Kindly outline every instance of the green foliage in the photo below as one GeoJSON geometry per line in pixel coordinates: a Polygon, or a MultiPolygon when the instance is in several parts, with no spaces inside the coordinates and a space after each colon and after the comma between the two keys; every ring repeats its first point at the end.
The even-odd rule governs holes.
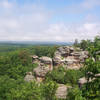
{"type": "Polygon", "coordinates": [[[82,90],[83,92],[84,97],[88,98],[86,99],[89,100],[99,100],[100,98],[100,88],[99,90],[100,86],[100,83],[99,85],[100,81],[100,77],[96,77],[96,75],[100,73],[100,52],[99,54],[100,46],[100,37],[96,37],[94,40],[94,42],[90,45],[88,49],[90,57],[90,58],[87,59],[85,63],[85,76],[87,77],[88,81],[85,85],[84,86],[82,90]],[[93,81],[89,81],[90,79],[93,81]]]}
{"type": "Polygon", "coordinates": [[[51,72],[47,74],[46,78],[48,79],[49,77],[49,81],[51,79],[52,80],[58,82],[56,83],[61,83],[61,84],[65,83],[64,79],[65,73],[65,71],[63,67],[59,67],[59,68],[54,70],[51,72]]]}
{"type": "Polygon", "coordinates": [[[33,66],[31,59],[26,51],[21,51],[19,52],[13,52],[11,56],[11,54],[6,57],[2,56],[0,58],[0,75],[5,75],[6,74],[7,75],[11,78],[18,79],[20,77],[24,77],[26,72],[28,71],[32,71],[34,67],[35,69],[36,65],[35,63],[33,66]]]}
{"type": "Polygon", "coordinates": [[[83,73],[78,70],[67,70],[65,76],[64,77],[65,83],[67,83],[71,84],[71,86],[77,85],[78,81],[79,78],[82,77],[83,73]]]}
{"type": "Polygon", "coordinates": [[[77,47],[78,47],[79,44],[77,39],[75,39],[74,46],[77,47]]]}
{"type": "Polygon", "coordinates": [[[77,87],[69,89],[67,97],[67,100],[86,100],[82,95],[82,91],[78,88],[77,87]]]}
{"type": "Polygon", "coordinates": [[[29,52],[32,54],[34,54],[40,57],[43,56],[47,56],[52,58],[54,54],[54,53],[56,50],[58,46],[35,46],[31,48],[30,48],[29,52]]]}
{"type": "Polygon", "coordinates": [[[1,76],[0,79],[0,100],[11,100],[9,99],[8,99],[11,88],[12,90],[16,85],[17,84],[16,80],[12,79],[5,75],[6,76],[1,76]]]}
{"type": "Polygon", "coordinates": [[[40,56],[46,56],[53,57],[53,55],[57,47],[49,46],[25,46],[21,47],[19,46],[15,46],[15,47],[11,45],[9,47],[7,44],[7,47],[3,46],[1,46],[0,51],[0,100],[54,100],[56,99],[54,95],[56,90],[57,86],[56,82],[50,81],[49,80],[43,84],[40,84],[40,85],[35,82],[29,82],[31,83],[26,82],[23,80],[25,76],[26,72],[33,71],[34,68],[37,67],[37,64],[32,64],[32,60],[30,56],[34,54],[40,56]]]}
{"type": "MultiPolygon", "coordinates": [[[[83,85],[83,88],[82,86],[81,90],[75,87],[69,90],[68,95],[68,100],[100,100],[100,76],[96,76],[100,73],[100,38],[99,36],[97,36],[92,43],[90,40],[82,40],[80,44],[80,47],[84,50],[88,50],[89,52],[89,56],[91,56],[87,59],[86,60],[85,65],[83,69],[81,69],[81,73],[83,71],[84,74],[85,72],[85,76],[87,79],[87,83],[83,85]]],[[[72,75],[75,74],[74,72],[72,75]]],[[[71,79],[70,77],[69,79],[71,79]]]]}
{"type": "Polygon", "coordinates": [[[100,100],[100,77],[96,76],[96,75],[100,73],[100,38],[98,35],[94,40],[92,43],[90,40],[82,40],[80,44],[77,43],[77,40],[76,42],[77,46],[84,50],[88,50],[89,52],[89,58],[87,59],[86,60],[84,64],[84,68],[83,68],[79,70],[66,70],[62,67],[60,67],[57,69],[55,69],[51,72],[46,75],[46,78],[43,83],[38,84],[35,82],[34,81],[29,83],[24,81],[23,79],[24,79],[26,72],[32,71],[36,66],[37,68],[37,64],[32,64],[32,60],[30,56],[33,55],[38,55],[39,57],[44,56],[53,57],[54,53],[57,48],[57,46],[21,46],[23,47],[17,46],[11,46],[11,45],[7,47],[3,46],[0,47],[0,100],[57,100],[56,96],[55,98],[55,94],[57,87],[57,83],[64,84],[72,86],[71,87],[68,92],[68,98],[65,100],[100,100]],[[84,76],[88,79],[87,83],[83,85],[81,89],[79,89],[77,85],[78,81],[79,78],[83,77],[84,76]],[[92,79],[92,81],[89,81],[89,79],[92,79]]]}
{"type": "Polygon", "coordinates": [[[10,78],[7,76],[3,76],[1,77],[0,78],[0,100],[56,100],[55,94],[56,88],[57,90],[57,86],[56,82],[50,81],[46,82],[43,84],[39,84],[33,81],[34,82],[26,82],[22,79],[21,78],[17,80],[15,80],[11,78],[10,78]]]}
{"type": "Polygon", "coordinates": [[[78,44],[78,48],[79,47],[84,50],[87,50],[88,48],[92,43],[90,40],[83,40],[78,44]]]}
{"type": "Polygon", "coordinates": [[[50,81],[46,82],[43,86],[43,94],[45,98],[44,100],[56,100],[55,94],[57,87],[57,83],[53,81],[50,81]]]}
{"type": "Polygon", "coordinates": [[[73,86],[78,84],[77,83],[78,79],[84,75],[84,73],[82,71],[78,70],[69,70],[71,69],[66,70],[62,67],[58,67],[60,68],[56,69],[51,72],[47,74],[46,78],[48,79],[48,77],[50,81],[51,80],[58,82],[56,83],[65,84],[69,84],[73,86]]]}
{"type": "Polygon", "coordinates": [[[25,83],[21,84],[16,87],[12,89],[11,90],[9,96],[9,100],[43,100],[41,94],[41,89],[38,84],[34,82],[29,82],[31,83],[25,83]]]}

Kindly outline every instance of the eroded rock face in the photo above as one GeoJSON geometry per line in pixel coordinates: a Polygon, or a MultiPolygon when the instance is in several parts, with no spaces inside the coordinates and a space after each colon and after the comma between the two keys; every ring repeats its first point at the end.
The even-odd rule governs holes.
{"type": "Polygon", "coordinates": [[[39,59],[38,61],[39,57],[35,55],[33,55],[32,58],[32,63],[35,64],[33,63],[38,63],[39,59]]]}
{"type": "Polygon", "coordinates": [[[33,58],[32,59],[33,63],[38,63],[38,67],[36,67],[33,71],[35,74],[36,79],[40,81],[44,79],[46,74],[50,71],[52,71],[54,66],[56,68],[60,66],[60,65],[62,66],[66,69],[78,69],[82,67],[83,65],[82,63],[84,62],[87,57],[88,59],[88,52],[86,51],[82,51],[81,49],[72,47],[73,46],[62,46],[64,47],[59,47],[55,53],[54,56],[54,58],[52,59],[49,57],[44,56],[39,58],[39,57],[35,55],[31,57],[33,58]]]}
{"type": "Polygon", "coordinates": [[[79,79],[78,82],[78,83],[80,89],[86,82],[87,84],[87,79],[84,77],[83,77],[79,79]]]}
{"type": "Polygon", "coordinates": [[[38,63],[38,67],[36,67],[33,71],[35,74],[37,81],[39,80],[39,82],[45,78],[45,76],[48,72],[53,70],[52,59],[48,57],[43,56],[45,57],[40,57],[38,63]]]}
{"type": "Polygon", "coordinates": [[[49,57],[44,56],[39,58],[40,62],[46,64],[50,64],[51,66],[52,62],[52,59],[49,57]]]}
{"type": "MultiPolygon", "coordinates": [[[[91,82],[97,78],[100,78],[100,73],[97,74],[96,75],[95,73],[94,78],[91,79],[90,77],[88,81],[86,77],[84,77],[80,78],[78,81],[79,88],[81,88],[85,83],[90,82],[91,82]]],[[[92,75],[94,73],[88,72],[88,74],[92,75]]]]}
{"type": "Polygon", "coordinates": [[[36,75],[36,76],[41,77],[45,77],[46,73],[51,70],[50,66],[48,65],[44,65],[46,64],[41,63],[38,67],[34,69],[34,71],[36,75]]]}
{"type": "Polygon", "coordinates": [[[27,72],[25,77],[24,80],[28,82],[33,81],[35,79],[33,75],[32,76],[32,72],[27,72]]]}
{"type": "Polygon", "coordinates": [[[78,68],[82,67],[82,63],[84,62],[87,57],[88,59],[88,52],[87,51],[83,51],[80,49],[78,47],[76,51],[76,48],[74,48],[70,46],[64,46],[59,48],[58,48],[54,55],[53,62],[54,66],[56,66],[56,67],[61,65],[65,67],[65,68],[74,69],[80,69],[78,68]]]}
{"type": "Polygon", "coordinates": [[[68,89],[66,85],[62,84],[59,84],[58,88],[57,88],[55,96],[59,99],[66,99],[67,95],[67,89],[68,89]]]}

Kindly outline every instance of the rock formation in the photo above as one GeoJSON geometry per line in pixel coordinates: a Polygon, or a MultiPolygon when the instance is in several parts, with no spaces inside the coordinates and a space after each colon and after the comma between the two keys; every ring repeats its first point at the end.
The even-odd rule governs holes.
{"type": "Polygon", "coordinates": [[[86,77],[83,77],[78,80],[79,89],[80,88],[85,84],[85,83],[90,82],[96,79],[96,78],[100,78],[100,73],[93,75],[93,73],[89,72],[88,73],[88,74],[93,76],[95,77],[91,79],[90,77],[88,81],[86,77]]]}
{"type": "Polygon", "coordinates": [[[82,51],[82,50],[78,48],[74,48],[70,46],[65,46],[58,48],[54,55],[53,62],[54,66],[58,67],[59,66],[61,65],[62,66],[69,69],[80,69],[78,68],[82,67],[82,63],[84,62],[87,57],[88,59],[88,52],[86,51],[82,51]]]}
{"type": "MultiPolygon", "coordinates": [[[[53,70],[53,68],[57,68],[61,66],[65,68],[66,69],[78,69],[82,67],[84,62],[87,57],[88,59],[88,52],[86,51],[82,51],[81,49],[72,47],[73,46],[62,46],[64,47],[59,47],[55,53],[54,52],[54,56],[53,59],[49,57],[43,56],[44,57],[39,57],[35,55],[31,56],[32,58],[32,62],[33,64],[36,63],[39,65],[37,67],[33,69],[34,76],[33,77],[32,72],[28,72],[25,77],[24,80],[28,82],[31,81],[33,81],[35,78],[37,82],[41,82],[45,79],[45,75],[49,72],[53,70]]],[[[59,99],[66,99],[67,95],[67,91],[69,87],[63,84],[59,84],[57,89],[56,92],[55,96],[59,99]]],[[[81,88],[83,84],[84,84],[88,81],[87,80],[84,76],[82,79],[81,77],[78,81],[79,87],[81,88]]],[[[96,77],[100,76],[100,74],[99,74],[97,75],[96,76],[96,77]]]]}
{"type": "Polygon", "coordinates": [[[78,83],[80,89],[86,82],[87,84],[87,79],[84,77],[83,77],[79,79],[78,82],[78,83]]]}
{"type": "Polygon", "coordinates": [[[38,59],[39,57],[35,55],[31,56],[32,58],[32,63],[35,64],[33,63],[38,63],[38,59]]]}
{"type": "Polygon", "coordinates": [[[28,82],[33,81],[35,79],[33,75],[32,76],[32,72],[27,72],[25,77],[24,80],[28,82]]]}
{"type": "Polygon", "coordinates": [[[86,60],[84,59],[88,58],[88,52],[86,51],[82,51],[81,49],[72,47],[73,46],[62,46],[64,47],[59,47],[55,53],[54,54],[54,58],[52,59],[49,57],[44,56],[39,58],[38,56],[34,55],[32,57],[32,63],[36,63],[38,64],[38,68],[37,66],[33,71],[35,74],[35,78],[36,76],[37,81],[41,82],[45,77],[45,76],[48,72],[53,70],[53,66],[55,68],[57,68],[61,65],[62,66],[66,69],[78,69],[82,67],[83,66],[82,63],[86,60]]]}
{"type": "Polygon", "coordinates": [[[45,77],[45,76],[48,72],[53,70],[52,61],[52,59],[48,57],[43,56],[45,57],[40,57],[38,61],[38,67],[36,67],[33,71],[35,74],[37,81],[41,82],[45,77]]]}
{"type": "Polygon", "coordinates": [[[71,87],[67,87],[67,86],[63,84],[59,84],[57,90],[56,91],[56,95],[55,93],[56,98],[61,99],[66,99],[67,95],[67,92],[68,88],[72,88],[71,87]]]}

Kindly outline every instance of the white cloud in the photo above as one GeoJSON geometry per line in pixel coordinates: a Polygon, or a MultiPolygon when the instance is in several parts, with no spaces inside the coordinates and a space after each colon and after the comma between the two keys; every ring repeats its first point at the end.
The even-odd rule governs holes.
{"type": "Polygon", "coordinates": [[[14,5],[11,3],[7,1],[9,0],[1,0],[0,3],[0,8],[10,8],[14,5]]]}
{"type": "Polygon", "coordinates": [[[98,36],[98,34],[100,31],[99,26],[100,28],[100,24],[96,23],[82,23],[84,24],[74,25],[70,25],[70,26],[63,24],[59,24],[51,25],[51,27],[46,30],[46,34],[47,32],[50,39],[51,40],[52,39],[53,40],[57,39],[56,40],[61,42],[61,41],[65,42],[63,41],[67,42],[65,41],[71,41],[72,42],[76,39],[80,40],[85,39],[93,39],[97,34],[98,36]]]}
{"type": "Polygon", "coordinates": [[[82,7],[86,9],[91,9],[97,6],[100,6],[100,0],[84,0],[81,4],[82,7]]]}
{"type": "Polygon", "coordinates": [[[72,15],[77,14],[81,14],[89,12],[87,11],[92,11],[93,10],[97,7],[100,7],[100,0],[80,0],[81,2],[76,1],[78,2],[74,2],[61,8],[54,9],[54,12],[58,14],[74,14],[72,15]]]}
{"type": "MultiPolygon", "coordinates": [[[[97,35],[98,32],[100,32],[99,26],[100,28],[100,23],[98,22],[96,23],[92,22],[92,16],[90,21],[87,20],[90,19],[90,15],[83,23],[72,24],[68,24],[63,22],[61,23],[57,23],[53,24],[51,21],[52,13],[47,11],[43,6],[35,4],[26,4],[22,6],[20,6],[14,2],[15,3],[10,3],[7,1],[3,1],[6,3],[0,2],[0,5],[2,5],[2,7],[0,6],[2,9],[3,10],[0,15],[0,38],[1,42],[3,40],[20,41],[55,41],[66,42],[70,41],[74,41],[76,38],[80,40],[83,39],[90,39],[97,35]]],[[[84,4],[84,8],[85,6],[87,4],[84,4]]]]}

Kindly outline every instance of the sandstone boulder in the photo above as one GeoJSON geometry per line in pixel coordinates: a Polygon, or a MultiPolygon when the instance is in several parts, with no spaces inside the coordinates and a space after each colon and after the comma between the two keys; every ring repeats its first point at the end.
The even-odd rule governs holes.
{"type": "Polygon", "coordinates": [[[38,67],[34,69],[35,75],[38,77],[45,77],[46,74],[50,71],[51,71],[51,68],[47,65],[45,65],[41,63],[38,67]]]}
{"type": "Polygon", "coordinates": [[[38,63],[40,61],[38,59],[39,57],[35,55],[33,55],[32,58],[32,63],[38,63]]]}
{"type": "Polygon", "coordinates": [[[32,76],[32,72],[27,72],[25,77],[24,80],[28,82],[33,81],[35,79],[33,75],[32,76]]]}
{"type": "Polygon", "coordinates": [[[54,66],[61,65],[62,64],[62,60],[61,57],[57,56],[56,55],[53,59],[53,64],[54,66]]]}
{"type": "Polygon", "coordinates": [[[38,63],[38,67],[36,67],[33,71],[35,74],[35,76],[38,82],[42,82],[40,81],[44,80],[45,76],[48,72],[53,70],[52,59],[48,57],[42,56],[44,57],[40,57],[38,63]]]}
{"type": "Polygon", "coordinates": [[[87,79],[84,77],[83,77],[79,79],[78,82],[78,83],[80,89],[86,82],[87,84],[87,79]]]}
{"type": "Polygon", "coordinates": [[[59,99],[66,99],[67,95],[67,91],[68,87],[67,86],[63,84],[59,84],[58,88],[57,88],[55,96],[59,99]]]}
{"type": "Polygon", "coordinates": [[[52,59],[50,57],[42,56],[44,57],[40,57],[39,59],[41,63],[48,64],[52,65],[52,59]]]}
{"type": "Polygon", "coordinates": [[[32,58],[34,59],[38,59],[38,56],[37,55],[33,55],[32,58]]]}

